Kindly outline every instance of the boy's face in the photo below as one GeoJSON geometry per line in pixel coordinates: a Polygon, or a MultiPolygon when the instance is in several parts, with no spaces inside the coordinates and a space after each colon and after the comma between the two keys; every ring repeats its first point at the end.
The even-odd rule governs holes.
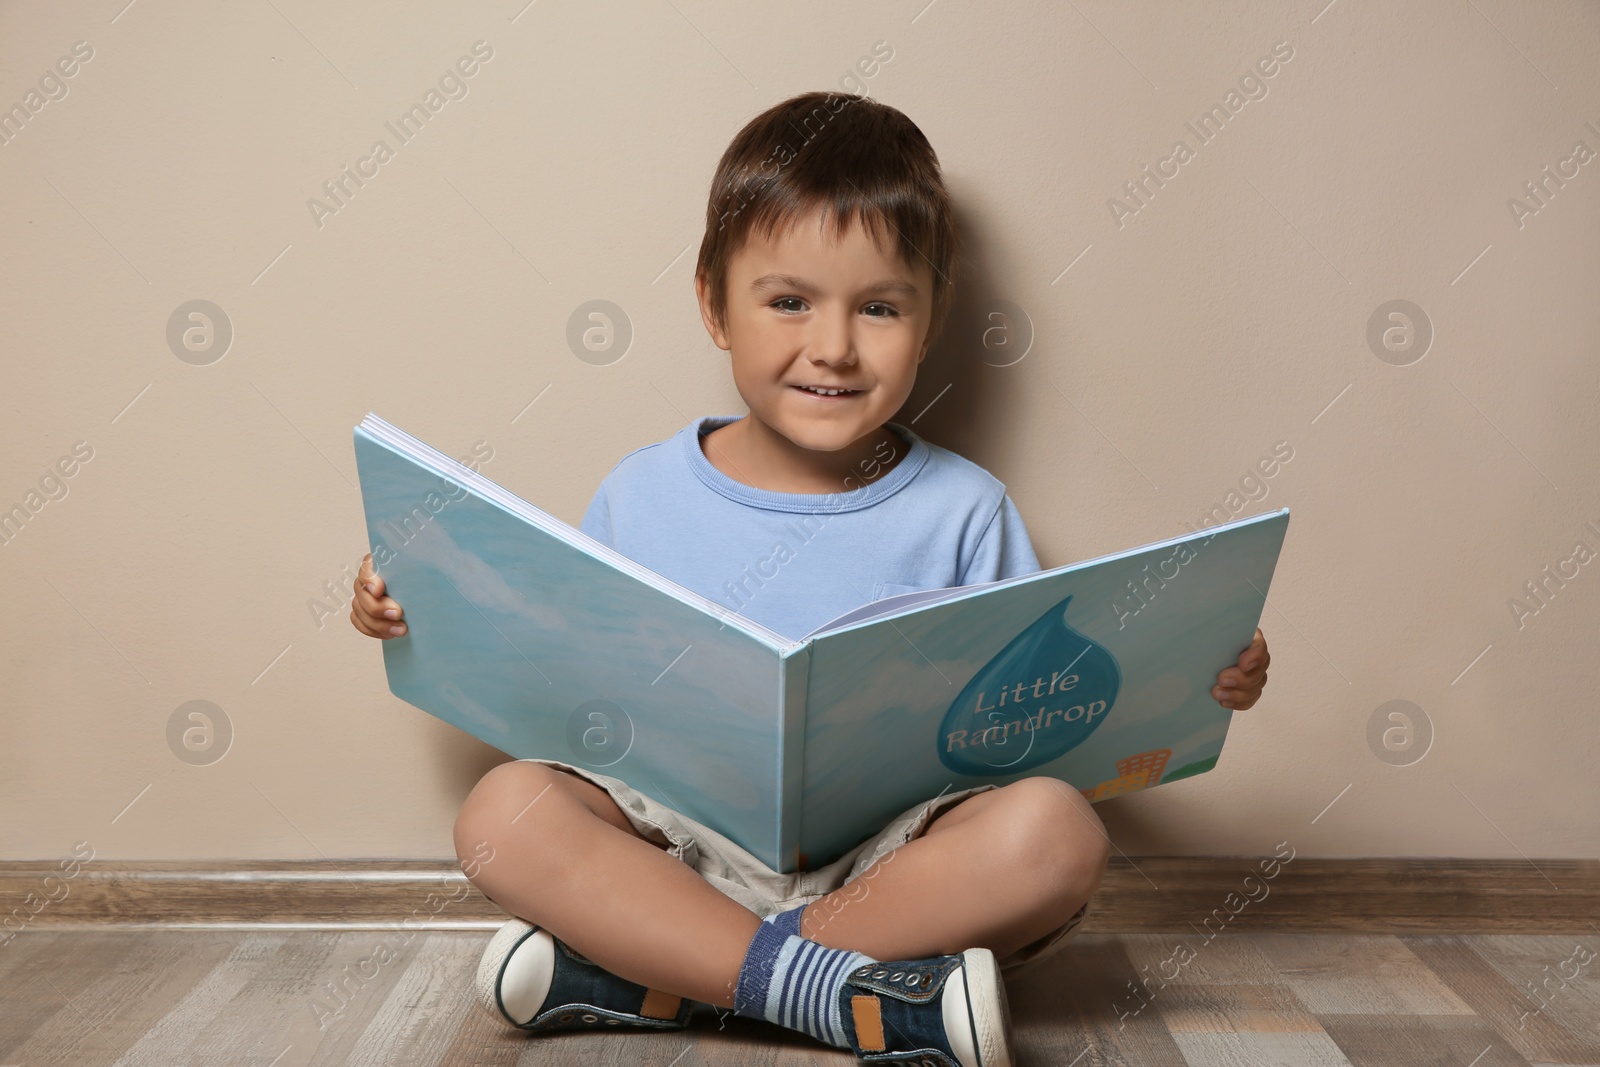
{"type": "Polygon", "coordinates": [[[753,232],[728,265],[725,329],[712,319],[706,285],[696,279],[703,319],[717,347],[729,351],[736,386],[754,418],[802,448],[831,452],[844,449],[879,430],[905,402],[914,384],[916,369],[927,353],[932,301],[932,268],[925,260],[912,268],[890,248],[880,247],[857,220],[835,241],[823,233],[819,211],[768,238],[753,232]],[[805,390],[807,386],[850,390],[831,398],[805,390]]]}

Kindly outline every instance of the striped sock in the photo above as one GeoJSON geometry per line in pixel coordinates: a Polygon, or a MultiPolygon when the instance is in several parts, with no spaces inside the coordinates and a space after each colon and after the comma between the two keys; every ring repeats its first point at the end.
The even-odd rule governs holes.
{"type": "Polygon", "coordinates": [[[805,1033],[835,1047],[849,1047],[839,1013],[838,994],[851,969],[875,961],[862,953],[828,948],[798,935],[802,907],[764,918],[751,942],[736,983],[734,1012],[740,1016],[763,1019],[805,1033]]]}

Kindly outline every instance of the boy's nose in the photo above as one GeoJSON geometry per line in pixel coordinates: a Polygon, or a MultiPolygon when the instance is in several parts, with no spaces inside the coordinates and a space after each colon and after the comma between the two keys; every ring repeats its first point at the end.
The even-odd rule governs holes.
{"type": "Polygon", "coordinates": [[[850,316],[842,313],[824,313],[815,316],[813,330],[808,340],[808,355],[813,361],[833,365],[848,365],[855,362],[850,316]]]}

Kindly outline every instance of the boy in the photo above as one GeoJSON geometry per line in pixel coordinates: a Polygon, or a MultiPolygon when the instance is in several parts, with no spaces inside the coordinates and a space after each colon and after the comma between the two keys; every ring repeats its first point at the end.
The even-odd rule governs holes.
{"type": "MultiPolygon", "coordinates": [[[[900,111],[868,99],[811,92],[755,117],[732,141],[716,170],[695,280],[704,325],[725,352],[748,416],[699,418],[670,439],[626,455],[599,486],[581,528],[637,561],[782,633],[797,636],[864,602],[903,591],[991,581],[1040,570],[1021,519],[1001,484],[980,468],[888,421],[902,406],[951,302],[956,236],[936,157],[920,131],[900,111]],[[813,535],[791,548],[797,523],[813,535]]],[[[1105,866],[1109,844],[1098,818],[1076,790],[1043,776],[949,792],[905,812],[881,832],[819,870],[778,875],[724,837],[612,778],[554,760],[529,758],[496,766],[470,793],[454,826],[455,847],[475,886],[514,917],[490,942],[477,975],[480,1004],[525,1030],[684,1027],[695,1000],[802,1031],[870,1062],[1009,1067],[1010,1029],[1001,971],[1058,951],[1080,923],[1105,866]]],[[[351,614],[362,632],[385,637],[406,632],[367,557],[351,614]]],[[[1250,707],[1265,681],[1266,648],[1258,639],[1217,681],[1224,706],[1250,707]]]]}

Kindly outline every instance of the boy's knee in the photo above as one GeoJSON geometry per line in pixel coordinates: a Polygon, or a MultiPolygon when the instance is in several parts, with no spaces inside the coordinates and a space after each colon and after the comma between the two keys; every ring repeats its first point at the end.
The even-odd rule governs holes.
{"type": "Polygon", "coordinates": [[[485,842],[495,848],[507,835],[513,822],[544,789],[551,785],[554,771],[540,764],[512,761],[495,766],[483,776],[466,797],[454,823],[453,838],[458,859],[464,864],[481,851],[485,842]]]}
{"type": "Polygon", "coordinates": [[[1019,780],[1006,788],[1017,792],[1022,801],[1017,804],[1017,830],[1021,836],[1020,847],[1039,860],[1051,885],[1064,895],[1082,901],[1089,897],[1098,883],[1109,857],[1110,845],[1105,829],[1092,807],[1078,791],[1053,778],[1038,776],[1019,780]]]}

